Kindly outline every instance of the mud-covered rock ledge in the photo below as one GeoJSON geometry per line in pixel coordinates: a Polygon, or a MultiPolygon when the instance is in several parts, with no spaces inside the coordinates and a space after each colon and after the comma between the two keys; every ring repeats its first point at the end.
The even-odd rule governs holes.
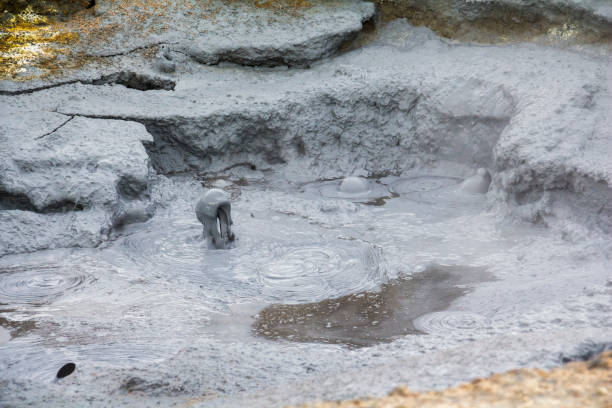
{"type": "Polygon", "coordinates": [[[259,2],[222,0],[207,1],[171,0],[162,2],[116,1],[97,2],[94,10],[84,9],[61,19],[41,18],[47,25],[31,24],[28,19],[31,14],[23,13],[22,19],[10,19],[0,25],[1,47],[0,92],[15,93],[73,81],[88,82],[122,71],[135,70],[164,74],[181,73],[188,62],[214,65],[224,61],[250,66],[305,66],[335,54],[362,31],[364,24],[374,18],[377,9],[373,3],[353,0],[310,2],[289,2],[274,0],[265,8],[259,2]]]}
{"type": "Polygon", "coordinates": [[[375,43],[308,70],[294,72],[227,69],[191,75],[178,82],[174,93],[124,91],[122,87],[100,88],[77,86],[67,92],[87,96],[87,105],[59,95],[57,90],[47,95],[62,101],[57,111],[70,115],[133,120],[144,124],[155,139],[147,148],[157,172],[217,171],[237,162],[247,162],[261,168],[280,165],[288,178],[298,180],[345,176],[350,173],[371,174],[406,171],[445,160],[469,167],[486,166],[495,171],[493,197],[523,219],[538,223],[558,217],[572,219],[609,233],[612,225],[611,190],[612,177],[607,112],[612,105],[607,88],[607,57],[589,57],[573,52],[526,44],[513,47],[477,47],[446,43],[426,29],[416,29],[402,21],[387,25],[375,43]]]}
{"type": "MultiPolygon", "coordinates": [[[[589,57],[573,52],[526,44],[513,47],[477,47],[447,43],[425,28],[417,29],[402,21],[389,24],[373,44],[305,70],[245,69],[241,67],[212,68],[194,64],[192,73],[177,76],[174,91],[154,90],[145,92],[118,84],[94,85],[75,83],[25,94],[0,96],[9,117],[1,123],[5,135],[15,143],[22,138],[20,128],[11,129],[12,121],[25,119],[35,125],[37,116],[53,117],[53,121],[31,136],[31,143],[50,143],[79,123],[96,123],[83,134],[103,133],[107,123],[123,123],[123,127],[144,132],[135,151],[117,145],[103,155],[121,150],[126,162],[149,160],[157,173],[196,172],[216,172],[240,162],[281,172],[291,181],[298,182],[356,174],[406,173],[435,167],[439,162],[453,162],[462,169],[458,176],[469,176],[475,167],[489,167],[494,175],[491,201],[530,222],[554,223],[558,220],[572,220],[588,228],[609,233],[612,225],[612,173],[607,113],[612,105],[607,88],[607,57],[589,57]]],[[[7,168],[0,177],[4,193],[27,195],[38,211],[44,211],[49,204],[36,204],[35,189],[20,189],[31,175],[7,168]]],[[[67,190],[67,198],[54,201],[110,208],[113,200],[84,199],[67,190]]],[[[90,178],[88,165],[75,168],[72,182],[90,178]]],[[[31,168],[44,175],[44,155],[31,158],[31,168]]],[[[57,150],[57,160],[72,162],[69,157],[57,150]]],[[[146,210],[137,210],[135,220],[145,218],[146,210]]],[[[105,143],[93,143],[91,149],[104,150],[105,143]]],[[[29,250],[46,248],[39,242],[29,250]]],[[[114,181],[103,188],[116,189],[114,181]]],[[[119,164],[115,174],[123,174],[119,164]]]]}
{"type": "Polygon", "coordinates": [[[12,253],[29,252],[40,249],[79,246],[91,247],[100,243],[110,228],[129,222],[130,216],[142,221],[153,215],[148,200],[150,178],[156,173],[149,167],[149,158],[142,143],[153,140],[143,126],[133,122],[82,118],[50,112],[22,112],[18,115],[6,114],[0,116],[0,142],[3,147],[0,152],[0,256],[12,253]]]}

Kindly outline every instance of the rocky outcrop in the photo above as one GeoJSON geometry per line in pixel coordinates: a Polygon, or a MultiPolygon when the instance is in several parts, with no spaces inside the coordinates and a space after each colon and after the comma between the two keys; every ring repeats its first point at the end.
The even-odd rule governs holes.
{"type": "Polygon", "coordinates": [[[105,238],[104,228],[108,226],[107,216],[103,210],[95,209],[80,211],[71,211],[62,213],[42,214],[32,211],[27,211],[16,209],[10,210],[0,210],[0,257],[11,254],[30,252],[47,249],[78,247],[94,247],[100,244],[105,238]]]}
{"type": "Polygon", "coordinates": [[[513,113],[513,99],[504,88],[478,80],[466,81],[458,78],[455,84],[448,83],[449,89],[429,90],[409,82],[399,82],[378,78],[375,85],[368,87],[356,80],[348,72],[337,81],[335,89],[321,89],[301,97],[284,99],[270,105],[246,109],[240,107],[223,111],[218,110],[188,119],[176,116],[142,119],[157,142],[148,149],[157,170],[164,173],[193,170],[217,170],[227,166],[227,158],[231,156],[233,162],[248,162],[262,168],[272,165],[287,164],[288,170],[296,175],[304,172],[300,168],[309,168],[310,177],[336,177],[353,172],[380,173],[396,171],[439,159],[458,160],[477,165],[491,166],[493,147],[513,113]],[[463,123],[458,133],[456,129],[458,123],[463,123]]]}
{"type": "Polygon", "coordinates": [[[216,64],[224,61],[250,66],[307,65],[337,52],[341,45],[353,38],[361,31],[364,23],[374,17],[376,7],[370,2],[343,2],[332,5],[322,2],[306,9],[296,18],[284,19],[272,18],[264,11],[254,11],[248,7],[222,8],[216,16],[217,23],[214,28],[201,25],[198,35],[170,47],[204,64],[216,64]]]}
{"type": "Polygon", "coordinates": [[[609,151],[606,115],[610,102],[606,92],[605,58],[585,58],[579,54],[530,45],[513,48],[486,48],[447,44],[425,29],[418,30],[398,21],[385,29],[375,44],[305,72],[258,75],[257,80],[231,71],[219,71],[178,88],[173,94],[125,92],[119,88],[106,89],[103,93],[88,87],[79,88],[91,102],[87,105],[68,100],[58,107],[64,114],[97,117],[112,117],[144,123],[156,142],[147,146],[155,168],[162,173],[190,171],[218,171],[234,163],[247,162],[257,167],[282,166],[285,175],[296,180],[401,171],[445,160],[471,167],[488,167],[495,170],[491,196],[522,218],[539,223],[562,215],[608,232],[611,222],[609,204],[612,169],[606,164],[609,151]],[[584,74],[576,77],[575,70],[582,70],[584,74]],[[121,104],[109,102],[121,99],[121,104]]]}
{"type": "MultiPolygon", "coordinates": [[[[147,139],[146,150],[157,172],[169,174],[188,171],[214,172],[242,162],[254,167],[277,169],[293,182],[358,174],[400,173],[446,161],[462,165],[467,176],[480,166],[494,170],[490,198],[513,213],[533,222],[550,222],[568,218],[609,233],[612,217],[609,205],[612,170],[608,164],[610,143],[606,115],[610,106],[606,72],[607,58],[527,44],[514,47],[480,47],[447,43],[428,30],[399,21],[389,24],[372,44],[306,70],[252,70],[236,68],[214,69],[183,59],[185,72],[175,72],[174,91],[157,90],[146,92],[115,85],[99,86],[77,83],[29,94],[0,97],[7,107],[22,113],[20,106],[36,106],[39,111],[55,110],[65,116],[49,113],[48,135],[35,142],[44,145],[78,124],[108,123],[92,119],[119,119],[140,132],[146,128],[153,139],[147,139]],[[70,117],[74,119],[52,132],[70,117]]],[[[112,203],[116,196],[97,188],[94,200],[83,194],[50,200],[37,199],[40,189],[19,188],[17,182],[2,181],[13,202],[28,202],[40,212],[53,203],[77,203],[85,208],[92,202],[112,203]]],[[[141,219],[149,213],[146,207],[134,209],[134,216],[125,217],[119,208],[116,220],[141,219]]],[[[138,141],[138,161],[144,159],[144,151],[138,141]]]]}
{"type": "Polygon", "coordinates": [[[21,112],[17,114],[3,115],[0,121],[0,142],[4,148],[0,151],[0,213],[3,217],[1,237],[21,237],[12,243],[8,240],[0,246],[0,256],[7,253],[29,251],[51,247],[81,245],[90,246],[100,241],[105,229],[109,226],[103,210],[110,211],[112,205],[122,201],[146,199],[150,175],[149,160],[142,143],[153,140],[142,125],[132,122],[81,118],[49,112],[21,112]]]}
{"type": "MultiPolygon", "coordinates": [[[[161,2],[149,2],[101,0],[95,3],[94,12],[85,11],[65,22],[49,21],[49,26],[17,27],[5,33],[3,67],[0,71],[0,92],[20,92],[66,82],[95,82],[98,78],[113,77],[120,71],[119,82],[132,83],[134,78],[125,78],[125,73],[136,70],[142,73],[148,67],[164,74],[171,74],[193,60],[204,65],[228,62],[251,66],[306,66],[338,52],[361,32],[366,22],[374,20],[376,9],[373,3],[362,1],[344,0],[337,2],[297,2],[292,6],[280,1],[265,2],[168,0],[161,2]],[[37,44],[38,52],[32,52],[20,45],[26,43],[37,44]]],[[[170,89],[169,81],[155,89],[170,89]]]]}
{"type": "Polygon", "coordinates": [[[148,161],[142,142],[152,140],[142,125],[133,122],[101,120],[73,117],[52,113],[35,112],[30,114],[13,115],[2,117],[0,138],[4,147],[1,153],[0,189],[6,194],[25,197],[36,211],[47,212],[58,206],[66,205],[81,208],[112,204],[123,196],[138,196],[146,191],[149,172],[148,161]],[[52,123],[52,127],[46,127],[45,123],[52,123]]]}

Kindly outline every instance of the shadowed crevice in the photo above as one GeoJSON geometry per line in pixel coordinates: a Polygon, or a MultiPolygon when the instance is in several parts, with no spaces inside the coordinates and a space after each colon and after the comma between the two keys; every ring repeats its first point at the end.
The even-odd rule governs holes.
{"type": "Polygon", "coordinates": [[[17,193],[12,193],[0,190],[0,211],[5,210],[14,210],[29,211],[44,214],[57,213],[61,213],[73,211],[81,211],[86,208],[83,204],[67,200],[63,200],[51,203],[43,208],[37,208],[25,194],[17,193]]]}
{"type": "Polygon", "coordinates": [[[86,80],[73,80],[20,90],[13,91],[7,90],[0,90],[0,95],[17,95],[30,94],[36,92],[59,87],[78,83],[86,85],[104,85],[111,84],[122,85],[128,88],[142,91],[159,90],[173,91],[176,85],[175,81],[169,79],[141,74],[129,71],[120,71],[94,79],[86,80]]]}

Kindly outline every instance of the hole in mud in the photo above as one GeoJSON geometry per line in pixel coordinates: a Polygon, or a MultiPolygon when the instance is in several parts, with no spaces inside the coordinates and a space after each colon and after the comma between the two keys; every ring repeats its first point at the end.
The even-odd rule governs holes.
{"type": "Polygon", "coordinates": [[[392,191],[390,196],[380,197],[370,201],[366,201],[361,204],[372,206],[382,206],[386,204],[387,200],[399,197],[399,194],[396,193],[392,191]]]}
{"type": "Polygon", "coordinates": [[[85,209],[84,205],[68,200],[63,200],[61,201],[52,203],[45,207],[39,212],[44,213],[59,213],[73,211],[81,211],[85,209]]]}
{"type": "Polygon", "coordinates": [[[273,340],[285,340],[297,342],[314,342],[345,345],[351,347],[364,347],[383,342],[389,342],[406,335],[425,333],[415,327],[414,320],[421,316],[447,309],[451,303],[470,290],[464,285],[491,280],[490,274],[479,268],[435,266],[410,278],[400,279],[384,284],[378,292],[365,291],[319,302],[303,304],[283,304],[271,305],[257,314],[252,330],[256,335],[273,340]]]}
{"type": "Polygon", "coordinates": [[[234,241],[234,234],[231,233],[230,211],[228,206],[220,206],[217,211],[217,216],[216,220],[217,224],[217,229],[221,237],[230,241],[230,242],[234,241]]]}
{"type": "Polygon", "coordinates": [[[76,367],[75,363],[70,362],[61,367],[56,376],[61,379],[66,377],[73,373],[76,367]]]}

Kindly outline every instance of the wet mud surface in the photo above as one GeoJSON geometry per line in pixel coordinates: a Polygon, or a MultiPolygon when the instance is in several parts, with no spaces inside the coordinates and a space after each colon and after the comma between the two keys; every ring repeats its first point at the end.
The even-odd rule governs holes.
{"type": "Polygon", "coordinates": [[[370,346],[380,342],[389,342],[402,336],[418,334],[426,334],[427,325],[421,325],[421,330],[415,327],[415,319],[427,314],[444,310],[455,300],[468,291],[467,284],[486,280],[485,272],[476,269],[433,266],[426,271],[407,278],[396,280],[382,285],[379,291],[357,293],[316,303],[293,305],[271,305],[257,314],[253,329],[256,334],[274,340],[285,340],[301,342],[316,342],[346,345],[350,347],[361,347],[370,346]]]}
{"type": "MultiPolygon", "coordinates": [[[[549,367],[599,351],[612,337],[612,294],[609,192],[610,170],[606,163],[610,27],[597,0],[560,2],[549,0],[514,8],[512,0],[482,2],[401,0],[378,2],[383,25],[369,3],[294,1],[247,2],[258,10],[237,1],[217,2],[121,0],[78,11],[69,20],[5,15],[0,25],[2,98],[8,109],[2,128],[9,148],[0,193],[1,227],[0,256],[0,406],[127,406],[271,407],[386,394],[397,384],[430,391],[518,367],[549,367]],[[231,199],[232,243],[223,251],[210,248],[193,209],[207,188],[224,189],[231,199]],[[108,179],[98,174],[109,161],[114,163],[108,179]],[[87,198],[104,189],[107,198],[87,198]],[[98,7],[114,3],[117,13],[98,7]],[[24,152],[24,140],[31,141],[32,150],[24,152]]],[[[230,214],[210,216],[221,220],[228,239],[230,214]]]]}
{"type": "MultiPolygon", "coordinates": [[[[576,296],[582,294],[576,268],[605,277],[605,266],[595,258],[576,258],[563,241],[551,241],[542,229],[511,226],[501,227],[493,214],[487,211],[486,194],[467,194],[461,190],[461,178],[430,174],[383,177],[366,181],[387,194],[380,206],[364,204],[359,183],[338,199],[342,179],[292,186],[275,177],[258,178],[248,171],[241,177],[209,182],[236,194],[231,206],[237,245],[227,250],[208,249],[192,207],[203,190],[199,181],[179,176],[155,187],[172,202],[148,222],[126,226],[114,233],[112,242],[95,249],[54,250],[0,258],[1,327],[1,384],[29,384],[37,390],[52,390],[60,401],[66,396],[53,382],[61,367],[73,362],[77,369],[61,381],[87,385],[69,385],[91,395],[111,395],[133,405],[133,393],[174,403],[203,395],[202,406],[241,405],[225,399],[230,396],[302,379],[310,375],[370,365],[402,355],[442,349],[513,331],[606,326],[606,289],[595,289],[588,301],[576,296]],[[573,307],[582,317],[571,317],[573,307]],[[359,352],[358,361],[348,357],[359,352]]],[[[1,402],[18,405],[18,396],[11,392],[0,397],[1,402]]]]}

